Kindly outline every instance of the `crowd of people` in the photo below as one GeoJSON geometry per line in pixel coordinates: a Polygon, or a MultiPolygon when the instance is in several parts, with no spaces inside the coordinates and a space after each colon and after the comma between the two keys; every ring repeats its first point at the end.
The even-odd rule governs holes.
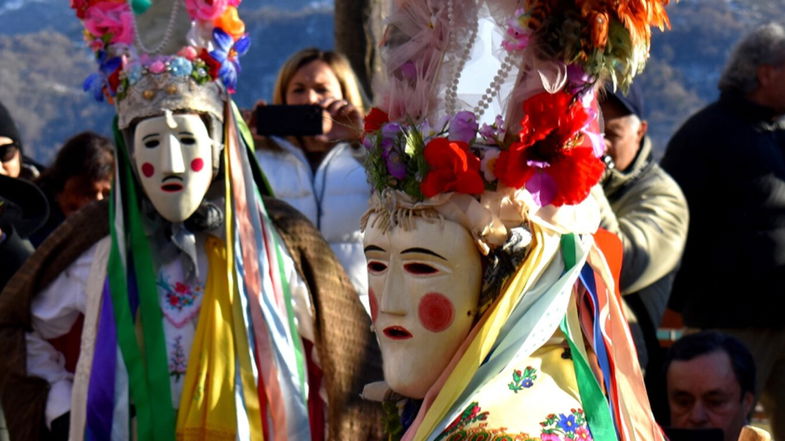
{"type": "MultiPolygon", "coordinates": [[[[622,439],[664,439],[648,431],[647,405],[637,411],[635,401],[650,401],[656,422],[672,440],[785,440],[785,321],[779,317],[777,298],[785,284],[785,27],[771,22],[745,35],[731,54],[719,82],[720,98],[688,119],[671,139],[659,164],[654,158],[641,88],[634,82],[626,91],[609,82],[597,92],[603,155],[596,185],[586,191],[592,207],[599,207],[599,226],[617,239],[620,272],[610,277],[610,249],[583,238],[586,221],[566,223],[543,209],[515,218],[508,205],[522,202],[496,188],[488,173],[469,184],[469,178],[417,176],[421,164],[455,169],[428,156],[409,152],[426,132],[449,135],[454,153],[462,124],[475,125],[470,140],[480,136],[477,122],[456,117],[440,127],[408,128],[405,116],[435,114],[432,102],[396,102],[402,89],[386,88],[372,111],[345,56],[333,51],[308,48],[294,53],[279,69],[270,105],[320,107],[321,134],[257,133],[256,111],[268,102],[237,114],[210,80],[197,100],[172,70],[164,80],[141,78],[118,103],[117,139],[83,131],[64,141],[53,162],[45,167],[24,155],[23,141],[10,109],[0,104],[0,347],[9,356],[0,369],[0,440],[129,439],[132,430],[139,439],[256,439],[261,432],[273,439],[379,439],[390,434],[412,438],[521,434],[542,427],[541,439],[603,439],[603,431],[635,432],[622,439]],[[667,308],[682,318],[686,336],[665,345],[657,332],[667,308]],[[548,418],[504,414],[523,400],[554,409],[548,418]],[[605,392],[606,417],[589,411],[588,383],[605,392]],[[526,301],[526,293],[563,306],[556,318],[526,301]],[[603,323],[584,306],[588,304],[613,316],[623,314],[624,329],[603,323]],[[756,403],[761,405],[773,435],[750,425],[756,403]],[[557,287],[569,285],[586,296],[568,301],[557,287]],[[445,189],[460,191],[482,197],[444,198],[445,189]],[[498,382],[510,397],[494,399],[498,382]],[[423,184],[414,192],[408,178],[423,184]],[[552,233],[554,224],[571,234],[552,233]]],[[[431,63],[389,67],[391,77],[408,85],[427,80],[431,63]]],[[[390,47],[418,56],[404,42],[417,40],[412,30],[400,25],[389,38],[390,47]]],[[[504,162],[504,153],[463,158],[466,163],[504,162]]]]}

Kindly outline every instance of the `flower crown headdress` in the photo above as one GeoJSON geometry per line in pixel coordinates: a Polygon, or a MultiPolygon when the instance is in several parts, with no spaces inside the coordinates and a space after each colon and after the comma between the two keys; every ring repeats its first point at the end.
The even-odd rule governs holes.
{"type": "Polygon", "coordinates": [[[121,129],[128,127],[134,120],[160,113],[160,109],[180,110],[187,109],[210,114],[218,120],[222,120],[226,93],[234,93],[240,68],[238,58],[247,52],[250,42],[236,10],[241,0],[157,0],[154,4],[147,0],[71,0],[71,6],[83,23],[85,40],[94,51],[99,69],[85,80],[83,88],[100,101],[106,99],[116,105],[121,129]]]}
{"type": "MultiPolygon", "coordinates": [[[[595,91],[601,82],[608,81],[626,90],[635,75],[643,69],[649,52],[650,26],[669,26],[665,8],[670,0],[469,0],[419,1],[399,0],[385,32],[385,83],[378,87],[377,104],[366,117],[364,146],[368,149],[367,174],[376,193],[371,210],[385,210],[390,224],[398,223],[392,205],[415,207],[433,206],[438,212],[455,211],[450,201],[459,198],[464,211],[483,211],[487,214],[462,223],[474,234],[482,251],[503,243],[507,228],[537,215],[554,225],[557,212],[583,203],[605,169],[600,157],[604,150],[595,91]],[[495,55],[501,63],[484,93],[473,107],[459,93],[461,78],[478,38],[480,20],[489,20],[505,34],[495,55]],[[494,120],[481,123],[483,113],[497,100],[501,112],[494,120]],[[509,216],[511,206],[518,215],[509,216]]],[[[565,228],[575,231],[575,224],[565,228]]],[[[472,81],[485,81],[475,76],[472,81]]]]}

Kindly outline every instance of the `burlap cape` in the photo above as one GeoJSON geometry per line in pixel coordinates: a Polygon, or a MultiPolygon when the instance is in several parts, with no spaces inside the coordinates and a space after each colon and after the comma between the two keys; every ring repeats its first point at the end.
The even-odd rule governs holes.
{"type": "MultiPolygon", "coordinates": [[[[363,384],[382,379],[381,356],[367,317],[348,278],[324,239],[304,216],[284,202],[271,198],[264,199],[267,210],[284,241],[300,274],[308,285],[315,311],[315,344],[324,376],[323,381],[328,396],[328,439],[333,440],[383,440],[381,405],[359,399],[363,384]]],[[[26,375],[26,360],[25,332],[31,330],[30,302],[79,256],[99,240],[108,235],[109,215],[108,204],[98,201],[69,217],[37,250],[9,282],[0,296],[0,399],[5,413],[12,441],[37,441],[41,438],[49,384],[43,379],[26,375]]]]}

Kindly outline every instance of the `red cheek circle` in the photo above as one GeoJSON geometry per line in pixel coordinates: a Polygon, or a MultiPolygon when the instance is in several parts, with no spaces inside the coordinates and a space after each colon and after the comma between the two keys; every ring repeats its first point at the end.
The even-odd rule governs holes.
{"type": "Polygon", "coordinates": [[[372,322],[375,322],[377,318],[378,314],[378,302],[375,294],[373,290],[369,288],[369,302],[372,322]]]}
{"type": "Polygon", "coordinates": [[[445,295],[438,293],[428,293],[421,298],[418,308],[419,319],[424,327],[431,332],[440,332],[445,330],[453,323],[454,317],[454,305],[445,295]]]}
{"type": "Polygon", "coordinates": [[[202,158],[197,158],[191,161],[191,169],[196,172],[197,172],[201,171],[204,166],[204,162],[202,158]]]}
{"type": "Polygon", "coordinates": [[[142,172],[144,176],[149,178],[150,177],[154,174],[154,166],[150,163],[144,163],[141,168],[142,172]]]}

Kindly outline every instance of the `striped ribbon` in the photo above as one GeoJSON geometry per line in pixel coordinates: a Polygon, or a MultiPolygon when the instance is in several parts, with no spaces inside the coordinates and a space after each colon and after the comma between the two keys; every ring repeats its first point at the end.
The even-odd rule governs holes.
{"type": "Polygon", "coordinates": [[[119,151],[116,159],[122,180],[129,185],[119,187],[123,193],[110,199],[112,245],[108,265],[108,275],[118,341],[128,373],[131,393],[135,406],[139,439],[158,441],[171,441],[174,437],[175,414],[171,400],[167,357],[162,320],[153,270],[152,255],[142,223],[137,192],[124,140],[117,127],[116,117],[113,125],[116,145],[119,151]],[[128,231],[115,229],[117,215],[125,217],[122,221],[128,231]],[[137,322],[133,317],[138,317],[142,332],[142,341],[137,340],[136,328],[137,322]],[[130,260],[119,251],[126,248],[126,241],[130,242],[130,260]],[[138,310],[131,303],[134,298],[138,299],[138,310]],[[119,200],[125,202],[122,209],[115,204],[119,200]],[[136,283],[132,285],[130,279],[135,279],[136,283]]]}

